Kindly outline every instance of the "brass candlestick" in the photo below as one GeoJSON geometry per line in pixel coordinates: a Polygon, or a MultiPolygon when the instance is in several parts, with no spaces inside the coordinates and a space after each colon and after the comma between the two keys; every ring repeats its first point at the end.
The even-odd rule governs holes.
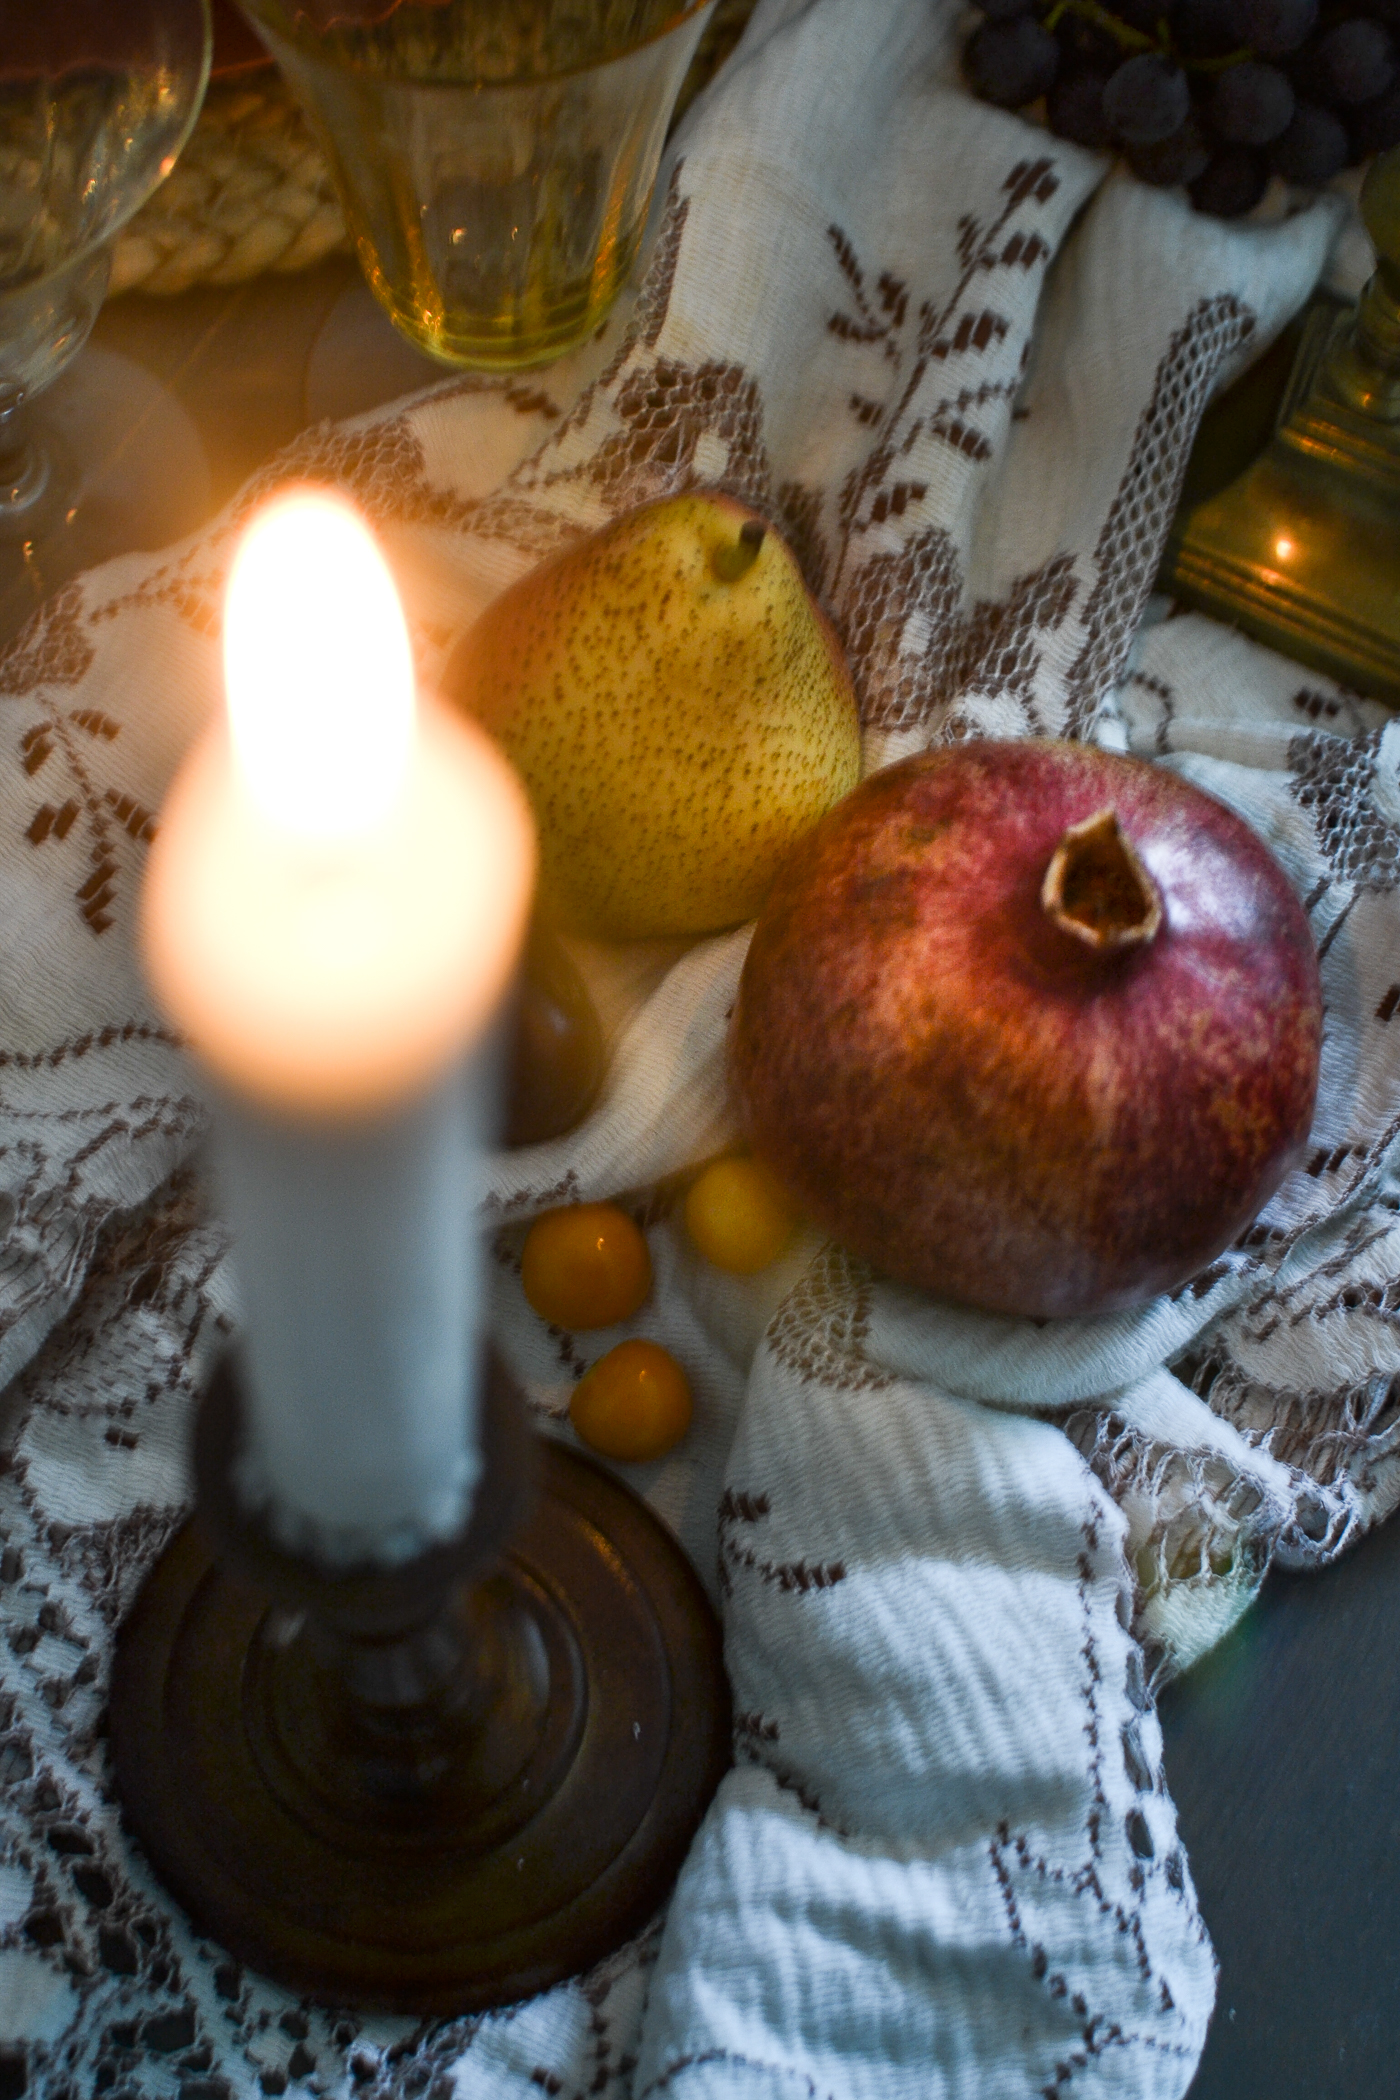
{"type": "Polygon", "coordinates": [[[689,1562],[642,1502],[592,1461],[529,1432],[518,1391],[493,1361],[483,1397],[483,1474],[467,1531],[403,1567],[330,1573],[279,1547],[237,1503],[230,1479],[241,1428],[237,1371],[227,1358],[202,1399],[196,1430],[197,1512],[157,1562],[118,1636],[111,1701],[111,1745],[125,1814],[160,1875],[201,1927],[240,1960],[323,2002],[435,2015],[480,2011],[543,1989],[595,1961],[645,1924],[664,1899],[729,1756],[729,1710],[718,1625],[689,1562]]]}
{"type": "Polygon", "coordinates": [[[1163,567],[1162,586],[1192,605],[1239,626],[1264,643],[1353,687],[1400,705],[1400,269],[1400,152],[1400,147],[1375,159],[1361,191],[1361,210],[1380,259],[1355,308],[1317,307],[1308,320],[1272,434],[1259,458],[1225,488],[1178,516],[1163,567]]]}

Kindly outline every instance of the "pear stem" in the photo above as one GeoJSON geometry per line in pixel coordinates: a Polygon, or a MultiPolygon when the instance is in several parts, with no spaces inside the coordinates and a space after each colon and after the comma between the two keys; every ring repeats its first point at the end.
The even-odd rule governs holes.
{"type": "Polygon", "coordinates": [[[766,535],[767,527],[760,519],[749,519],[741,526],[736,544],[722,544],[714,550],[711,560],[713,571],[719,580],[729,583],[737,582],[754,565],[766,535]]]}
{"type": "Polygon", "coordinates": [[[1148,945],[1160,931],[1163,915],[1160,893],[1129,839],[1123,834],[1114,809],[1107,808],[1066,830],[1047,868],[1041,891],[1042,909],[1064,932],[1100,952],[1148,945]]]}

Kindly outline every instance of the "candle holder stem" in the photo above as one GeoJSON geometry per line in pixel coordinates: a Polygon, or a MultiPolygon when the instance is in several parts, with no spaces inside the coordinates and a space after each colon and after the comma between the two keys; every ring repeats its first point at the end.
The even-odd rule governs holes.
{"type": "Polygon", "coordinates": [[[372,1802],[435,1802],[445,1811],[466,1801],[491,1801],[527,1763],[543,1729],[551,1688],[548,1660],[538,1627],[502,1580],[487,1580],[466,1593],[449,1595],[430,1622],[392,1635],[369,1636],[302,1613],[271,1614],[250,1653],[266,1742],[289,1770],[325,1786],[343,1803],[363,1792],[372,1802]]]}
{"type": "Polygon", "coordinates": [[[279,1546],[238,1504],[232,1483],[242,1417],[235,1370],[226,1359],[202,1400],[196,1430],[197,1515],[160,1558],[119,1635],[112,1693],[112,1749],[126,1814],[161,1875],[201,1926],[242,1960],[318,1999],[422,2013],[465,2013],[512,2001],[587,1966],[642,1926],[662,1902],[728,1757],[728,1703],[716,1621],[685,1556],[635,1496],[581,1455],[529,1435],[519,1394],[494,1362],[483,1395],[483,1473],[466,1531],[404,1566],[331,1572],[279,1546]]]}

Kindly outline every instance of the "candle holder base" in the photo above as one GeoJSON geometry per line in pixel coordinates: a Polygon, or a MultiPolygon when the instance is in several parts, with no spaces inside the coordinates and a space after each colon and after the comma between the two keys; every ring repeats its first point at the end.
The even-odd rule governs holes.
{"type": "Polygon", "coordinates": [[[204,1397],[195,1438],[199,1509],[157,1562],[118,1636],[111,1702],[113,1758],[126,1817],[162,1878],[200,1926],[239,1959],[319,2001],[430,2015],[476,2012],[533,1994],[590,1965],[643,1926],[664,1900],[729,1755],[729,1711],[718,1624],[682,1550],[634,1494],[586,1457],[528,1433],[519,1395],[494,1365],[483,1411],[483,1475],[472,1522],[461,1538],[401,1568],[328,1573],[281,1549],[236,1507],[228,1476],[238,1437],[237,1383],[226,1363],[204,1397]]]}

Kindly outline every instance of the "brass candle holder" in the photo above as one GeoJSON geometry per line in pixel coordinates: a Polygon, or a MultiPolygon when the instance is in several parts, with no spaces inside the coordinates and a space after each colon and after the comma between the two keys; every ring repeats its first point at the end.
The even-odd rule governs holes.
{"type": "Polygon", "coordinates": [[[531,1434],[520,1394],[494,1359],[483,1390],[483,1469],[470,1522],[461,1537],[401,1567],[329,1572],[281,1548],[238,1503],[231,1483],[242,1418],[236,1362],[225,1358],[201,1401],[195,1434],[196,1514],[158,1560],[118,1636],[111,1700],[111,1745],[125,1816],[163,1880],[200,1926],[241,1961],[322,2002],[438,2016],[484,2010],[544,1989],[591,1964],[643,1926],[664,1900],[729,1756],[729,1706],[718,1623],[683,1552],[636,1496],[582,1455],[531,1434]]]}
{"type": "Polygon", "coordinates": [[[1258,457],[1227,486],[1178,514],[1163,566],[1162,588],[1301,662],[1391,703],[1400,704],[1400,288],[1400,148],[1375,159],[1361,191],[1361,212],[1380,260],[1356,307],[1316,306],[1308,318],[1271,435],[1258,457]]]}

